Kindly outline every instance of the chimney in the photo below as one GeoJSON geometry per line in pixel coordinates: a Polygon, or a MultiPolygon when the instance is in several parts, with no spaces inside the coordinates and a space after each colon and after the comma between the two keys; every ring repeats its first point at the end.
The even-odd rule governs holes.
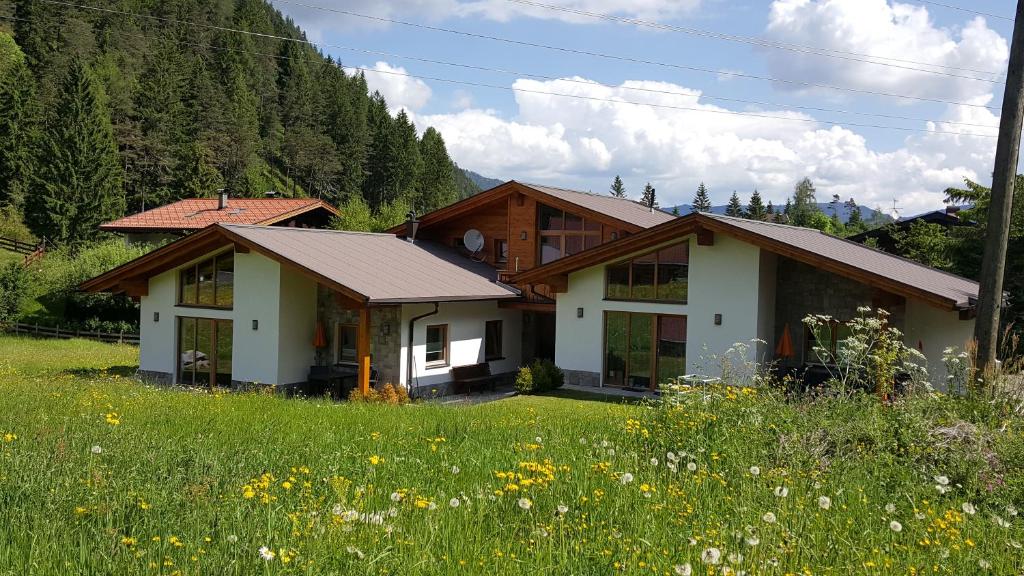
{"type": "Polygon", "coordinates": [[[414,243],[418,229],[419,223],[414,210],[410,210],[407,214],[406,229],[405,228],[407,242],[414,243]]]}
{"type": "Polygon", "coordinates": [[[265,197],[268,198],[274,198],[277,196],[277,192],[273,190],[268,190],[270,191],[265,192],[265,197]]]}
{"type": "Polygon", "coordinates": [[[229,196],[227,191],[224,189],[220,189],[218,192],[218,210],[225,210],[228,206],[228,200],[229,196]]]}

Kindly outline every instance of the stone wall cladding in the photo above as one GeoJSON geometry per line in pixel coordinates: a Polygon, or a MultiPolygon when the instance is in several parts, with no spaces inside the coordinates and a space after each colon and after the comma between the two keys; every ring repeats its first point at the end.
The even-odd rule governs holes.
{"type": "Polygon", "coordinates": [[[581,386],[599,387],[601,382],[600,374],[595,372],[572,370],[563,370],[565,377],[565,384],[581,386]]]}
{"type": "MultiPolygon", "coordinates": [[[[856,318],[858,307],[871,306],[879,292],[874,288],[791,259],[779,257],[777,261],[775,335],[777,340],[788,322],[795,354],[789,365],[803,364],[805,343],[803,318],[811,314],[825,314],[844,322],[856,318]]],[[[891,325],[902,331],[905,317],[905,303],[888,307],[891,325]]]]}
{"type": "MultiPolygon", "coordinates": [[[[372,308],[370,313],[371,329],[371,362],[378,372],[378,385],[398,382],[401,364],[401,306],[383,306],[372,308]],[[388,326],[387,335],[383,328],[388,326]]],[[[359,311],[342,308],[336,303],[332,291],[323,286],[318,286],[318,320],[322,322],[327,336],[328,345],[317,351],[317,363],[324,366],[333,362],[333,354],[336,323],[357,325],[359,320],[359,311]]]]}

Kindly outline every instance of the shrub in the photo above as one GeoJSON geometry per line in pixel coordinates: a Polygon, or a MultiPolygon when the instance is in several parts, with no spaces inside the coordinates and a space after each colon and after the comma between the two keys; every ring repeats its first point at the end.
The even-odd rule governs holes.
{"type": "Polygon", "coordinates": [[[410,402],[410,398],[407,390],[404,386],[387,383],[378,390],[371,387],[366,395],[362,394],[358,387],[353,389],[349,394],[348,401],[355,403],[377,404],[396,405],[402,405],[410,402]]]}
{"type": "Polygon", "coordinates": [[[19,261],[11,261],[0,268],[0,325],[15,322],[20,318],[23,303],[27,300],[30,286],[28,273],[19,261]]]}
{"type": "Polygon", "coordinates": [[[0,206],[0,236],[22,242],[32,243],[37,240],[31,232],[23,222],[22,216],[16,207],[12,205],[0,206]]]}
{"type": "Polygon", "coordinates": [[[514,385],[517,392],[521,394],[532,394],[535,390],[534,386],[533,373],[530,367],[523,367],[519,368],[514,385]]]}

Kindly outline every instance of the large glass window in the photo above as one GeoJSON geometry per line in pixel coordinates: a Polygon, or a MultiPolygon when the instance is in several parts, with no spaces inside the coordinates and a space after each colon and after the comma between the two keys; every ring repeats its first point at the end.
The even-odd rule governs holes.
{"type": "Polygon", "coordinates": [[[538,205],[538,227],[540,239],[540,260],[542,265],[566,256],[571,255],[596,246],[601,243],[601,223],[551,207],[543,205],[538,205]]]}
{"type": "Polygon", "coordinates": [[[498,360],[503,358],[502,340],[503,324],[502,320],[494,320],[485,322],[485,336],[484,340],[485,356],[485,360],[498,360]]]}
{"type": "Polygon", "coordinates": [[[178,304],[186,306],[198,306],[224,308],[231,308],[233,304],[233,271],[234,267],[233,252],[226,252],[191,265],[179,271],[179,285],[178,304]]]}
{"type": "Polygon", "coordinates": [[[653,389],[672,378],[676,378],[685,374],[686,362],[686,317],[680,316],[608,311],[605,315],[605,343],[604,384],[612,386],[653,389]]]}
{"type": "Polygon", "coordinates": [[[426,357],[425,361],[427,367],[433,367],[444,366],[448,364],[448,325],[431,325],[426,327],[426,357]]]}
{"type": "Polygon", "coordinates": [[[179,383],[190,386],[230,386],[232,378],[232,321],[203,318],[193,318],[183,317],[178,319],[179,343],[178,347],[179,361],[178,377],[179,383]]]}
{"type": "Polygon", "coordinates": [[[688,242],[683,242],[665,248],[638,256],[626,261],[608,265],[606,269],[606,298],[612,300],[638,300],[686,303],[688,294],[688,242]]]}

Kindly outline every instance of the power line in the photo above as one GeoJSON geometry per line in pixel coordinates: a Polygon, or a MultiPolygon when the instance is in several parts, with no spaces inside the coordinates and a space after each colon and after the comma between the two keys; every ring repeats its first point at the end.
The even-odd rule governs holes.
{"type": "MultiPolygon", "coordinates": [[[[824,124],[836,126],[848,126],[936,134],[943,134],[975,137],[994,138],[994,135],[890,126],[886,125],[830,121],[810,118],[797,118],[758,113],[710,109],[632,101],[527,89],[439,77],[420,75],[394,71],[387,71],[363,67],[350,66],[346,68],[366,72],[392,75],[469,86],[578,99],[676,110],[763,118],[777,120],[824,124]]],[[[152,19],[246,34],[272,39],[306,44],[316,47],[315,43],[302,39],[298,39],[263,33],[251,32],[205,24],[200,24],[160,17],[129,13],[110,9],[96,8],[101,11],[152,19]]],[[[285,59],[289,57],[237,50],[233,51],[285,59]]],[[[192,43],[183,43],[197,46],[218,49],[218,47],[192,43]]],[[[71,4],[55,0],[43,0],[55,4],[71,4]]],[[[159,38],[140,36],[154,40],[162,40],[159,38]]],[[[677,95],[693,96],[688,94],[677,93],[677,95]]]]}
{"type": "Polygon", "coordinates": [[[736,35],[633,18],[623,17],[605,13],[599,13],[570,7],[547,4],[531,0],[505,0],[508,2],[609,21],[687,34],[702,37],[747,44],[765,48],[772,48],[819,56],[891,67],[993,83],[1001,83],[998,79],[980,78],[924,69],[892,63],[913,64],[999,76],[1004,73],[996,71],[957,67],[940,64],[895,58],[864,53],[780,42],[756,37],[736,35]]]}
{"type": "Polygon", "coordinates": [[[1010,21],[1014,21],[1013,17],[978,11],[950,4],[926,0],[916,0],[923,4],[936,6],[953,10],[999,19],[1010,21]]]}
{"type": "MultiPolygon", "coordinates": [[[[810,88],[817,88],[918,101],[957,105],[998,110],[999,107],[933,98],[892,93],[772,77],[722,70],[715,70],[699,67],[672,63],[668,63],[591,51],[537,43],[416,23],[394,19],[357,13],[344,10],[318,6],[292,0],[275,0],[280,3],[286,3],[381,22],[469,37],[574,54],[626,62],[714,74],[720,76],[727,76],[788,84],[810,88]]],[[[50,3],[71,4],[55,0],[42,0],[50,3]]]]}

